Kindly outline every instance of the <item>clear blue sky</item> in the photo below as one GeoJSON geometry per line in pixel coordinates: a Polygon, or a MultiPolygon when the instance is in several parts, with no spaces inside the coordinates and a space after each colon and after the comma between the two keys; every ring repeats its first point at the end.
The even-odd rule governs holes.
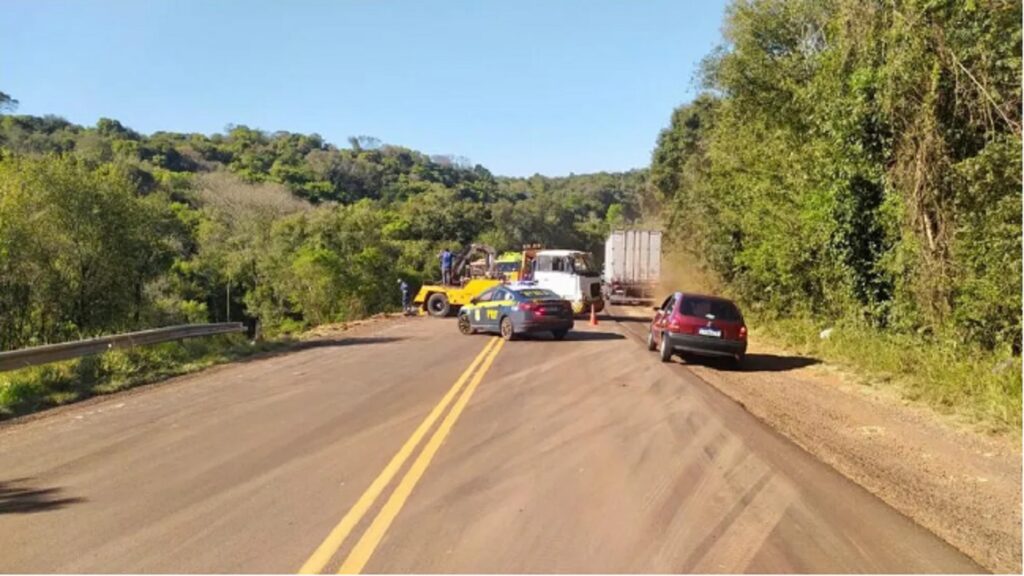
{"type": "Polygon", "coordinates": [[[232,122],[271,131],[315,132],[342,147],[350,135],[368,135],[429,153],[462,155],[502,175],[559,175],[646,167],[658,131],[668,123],[672,108],[694,97],[694,73],[701,59],[718,43],[725,0],[557,1],[417,1],[81,0],[5,0],[0,12],[0,90],[20,100],[19,114],[56,114],[90,126],[100,117],[112,117],[139,131],[219,132],[232,122]]]}

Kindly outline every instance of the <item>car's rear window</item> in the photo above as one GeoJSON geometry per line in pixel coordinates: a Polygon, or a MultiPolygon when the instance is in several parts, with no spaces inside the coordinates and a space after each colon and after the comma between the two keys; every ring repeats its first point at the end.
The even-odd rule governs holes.
{"type": "Polygon", "coordinates": [[[555,293],[546,289],[523,289],[516,292],[523,297],[529,299],[559,299],[560,297],[555,293]]]}
{"type": "Polygon", "coordinates": [[[741,316],[739,310],[731,302],[707,298],[695,297],[688,297],[684,296],[680,306],[680,314],[687,316],[705,318],[711,315],[716,319],[727,321],[741,321],[741,316]]]}

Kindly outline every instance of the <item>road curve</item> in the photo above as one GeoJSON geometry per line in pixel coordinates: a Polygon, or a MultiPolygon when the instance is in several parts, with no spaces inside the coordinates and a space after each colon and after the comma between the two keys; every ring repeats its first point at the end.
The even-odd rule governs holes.
{"type": "Polygon", "coordinates": [[[134,394],[120,395],[0,430],[0,572],[338,572],[982,572],[978,565],[768,428],[678,364],[663,365],[616,321],[582,327],[565,341],[528,340],[503,343],[485,335],[459,336],[453,321],[413,318],[372,324],[302,351],[225,366],[134,394]]]}

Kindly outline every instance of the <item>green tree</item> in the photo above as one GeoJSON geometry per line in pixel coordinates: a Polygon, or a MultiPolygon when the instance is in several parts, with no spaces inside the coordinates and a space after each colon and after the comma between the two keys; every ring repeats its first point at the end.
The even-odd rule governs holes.
{"type": "Polygon", "coordinates": [[[1020,2],[904,1],[888,4],[847,0],[781,2],[773,0],[750,0],[731,3],[723,29],[725,42],[703,64],[703,81],[710,92],[676,111],[670,127],[661,134],[652,160],[651,181],[673,242],[690,250],[753,305],[781,314],[812,313],[828,319],[853,318],[882,328],[929,333],[991,348],[1020,350],[1020,286],[1020,2]]]}
{"type": "Polygon", "coordinates": [[[144,286],[169,266],[172,252],[166,235],[171,218],[160,198],[137,198],[129,180],[112,165],[91,169],[76,159],[51,157],[36,159],[0,159],[0,291],[0,348],[9,349],[35,342],[57,340],[132,327],[138,323],[144,304],[144,286]]]}

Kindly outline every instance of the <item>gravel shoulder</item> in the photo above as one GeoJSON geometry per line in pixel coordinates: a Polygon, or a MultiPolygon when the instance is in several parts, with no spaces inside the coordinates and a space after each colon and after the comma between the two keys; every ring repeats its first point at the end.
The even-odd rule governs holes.
{"type": "MultiPolygon", "coordinates": [[[[1019,435],[989,436],[923,406],[907,403],[886,388],[876,388],[859,376],[811,359],[800,358],[773,344],[753,340],[743,370],[729,371],[713,363],[688,364],[688,370],[740,404],[752,414],[916,522],[942,538],[991,571],[1002,573],[1021,573],[1022,509],[1021,439],[1019,435]]],[[[622,327],[640,339],[648,324],[633,319],[646,317],[647,309],[620,307],[611,311],[622,318],[622,327]]]]}

